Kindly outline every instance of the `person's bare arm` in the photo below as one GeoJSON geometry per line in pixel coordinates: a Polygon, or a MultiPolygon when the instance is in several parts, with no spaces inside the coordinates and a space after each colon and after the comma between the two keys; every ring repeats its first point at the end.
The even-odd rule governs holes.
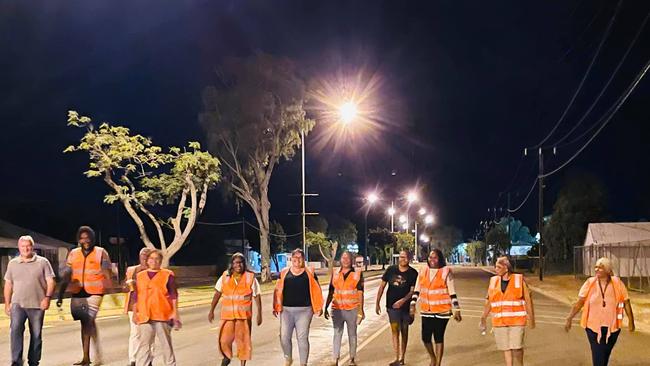
{"type": "Polygon", "coordinates": [[[525,281],[523,283],[523,292],[526,310],[528,317],[529,325],[531,329],[534,329],[536,326],[534,310],[533,301],[528,287],[525,281]]]}
{"type": "Polygon", "coordinates": [[[634,315],[632,310],[631,303],[629,299],[628,299],[624,301],[625,311],[628,318],[628,325],[630,333],[635,331],[635,324],[634,315]]]}
{"type": "Polygon", "coordinates": [[[260,326],[262,323],[262,305],[261,296],[259,293],[256,297],[255,295],[255,301],[257,309],[257,316],[256,321],[258,326],[260,326]]]}
{"type": "Polygon", "coordinates": [[[378,289],[376,301],[376,313],[379,315],[381,312],[381,305],[380,305],[384,290],[387,283],[387,282],[382,280],[380,285],[378,289]]]}
{"type": "Polygon", "coordinates": [[[333,296],[334,290],[332,281],[331,280],[328,289],[328,293],[324,309],[324,315],[325,319],[329,319],[329,312],[328,310],[331,303],[333,299],[333,296]]]}
{"type": "Polygon", "coordinates": [[[402,307],[405,303],[410,302],[415,291],[414,292],[415,287],[411,286],[409,292],[402,298],[398,300],[394,303],[392,307],[395,309],[398,309],[402,307]]]}
{"type": "Polygon", "coordinates": [[[47,284],[45,297],[41,300],[40,309],[45,311],[49,309],[52,296],[53,295],[56,283],[53,277],[46,277],[46,284],[47,284]]]}
{"type": "Polygon", "coordinates": [[[12,281],[10,280],[5,280],[5,283],[3,293],[5,301],[5,312],[9,317],[10,313],[11,305],[11,300],[13,289],[12,281]]]}
{"type": "Polygon", "coordinates": [[[215,290],[215,292],[211,303],[209,312],[208,317],[209,322],[213,322],[214,318],[214,312],[222,294],[221,293],[221,292],[215,290]]]}
{"type": "Polygon", "coordinates": [[[565,326],[565,331],[569,331],[570,330],[572,325],[572,321],[576,314],[583,308],[586,298],[582,297],[579,297],[575,304],[572,307],[569,314],[566,319],[565,326]]]}

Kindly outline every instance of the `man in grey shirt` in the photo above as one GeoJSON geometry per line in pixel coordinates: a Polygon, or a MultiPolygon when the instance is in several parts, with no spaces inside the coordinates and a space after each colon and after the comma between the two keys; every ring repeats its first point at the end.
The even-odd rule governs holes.
{"type": "Polygon", "coordinates": [[[50,262],[45,258],[37,255],[34,251],[34,241],[31,236],[21,236],[18,241],[18,247],[20,255],[9,262],[5,276],[4,296],[5,300],[5,312],[10,318],[10,330],[12,366],[23,365],[23,349],[25,322],[29,320],[30,341],[28,353],[28,365],[33,366],[38,365],[41,359],[42,341],[41,334],[45,310],[49,309],[51,299],[55,286],[54,274],[50,262]]]}

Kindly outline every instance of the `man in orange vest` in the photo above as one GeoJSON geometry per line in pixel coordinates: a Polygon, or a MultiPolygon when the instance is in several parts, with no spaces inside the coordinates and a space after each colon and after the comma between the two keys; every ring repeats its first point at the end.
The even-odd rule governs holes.
{"type": "Polygon", "coordinates": [[[232,346],[234,342],[238,351],[237,355],[242,366],[246,366],[246,361],[251,359],[252,347],[251,336],[252,304],[254,298],[257,309],[256,323],[259,327],[262,323],[262,306],[260,292],[260,286],[253,272],[248,270],[246,260],[242,253],[234,253],[231,258],[229,267],[218,280],[215,286],[215,291],[208,316],[209,323],[214,320],[214,311],[221,298],[222,299],[220,332],[219,337],[219,349],[223,356],[222,366],[229,365],[233,355],[232,346]]]}
{"type": "Polygon", "coordinates": [[[71,313],[74,319],[81,321],[81,328],[83,355],[83,359],[73,365],[90,365],[90,344],[92,339],[96,350],[94,365],[101,364],[101,349],[95,320],[102,301],[103,296],[112,286],[111,277],[112,279],[111,262],[107,252],[102,248],[95,245],[95,234],[91,227],[81,226],[77,233],[77,239],[79,246],[69,253],[66,263],[67,267],[63,274],[63,280],[59,292],[57,307],[61,307],[64,293],[66,289],[72,293],[71,304],[71,313]]]}
{"type": "Polygon", "coordinates": [[[483,313],[481,317],[480,326],[482,330],[486,330],[486,320],[489,313],[492,317],[492,322],[497,348],[504,352],[505,361],[507,366],[518,365],[523,365],[524,330],[527,322],[531,329],[535,329],[535,320],[532,300],[527,286],[522,275],[514,273],[511,263],[507,257],[499,257],[496,262],[495,268],[496,276],[491,277],[483,313]]]}
{"type": "Polygon", "coordinates": [[[274,291],[273,304],[273,315],[281,320],[280,334],[281,344],[285,359],[285,366],[292,366],[292,335],[295,330],[299,351],[301,365],[306,366],[309,354],[309,329],[313,315],[322,316],[323,300],[322,291],[315,274],[311,269],[306,267],[304,252],[300,249],[295,249],[291,256],[291,267],[282,270],[274,291]]]}
{"type": "Polygon", "coordinates": [[[136,348],[136,366],[149,366],[153,360],[152,347],[157,337],[165,366],[175,366],[176,362],[171,339],[171,328],[180,329],[181,325],[178,310],[178,294],[176,286],[174,273],[170,270],[161,268],[162,254],[157,250],[152,250],[147,257],[147,270],[139,272],[136,276],[136,291],[134,295],[132,307],[133,315],[133,321],[138,324],[138,344],[136,348]]]}
{"type": "Polygon", "coordinates": [[[444,349],[444,335],[448,321],[452,316],[459,323],[462,319],[451,269],[447,267],[443,253],[438,249],[433,249],[429,254],[427,262],[428,266],[420,270],[414,291],[410,307],[410,313],[414,316],[416,303],[420,303],[420,312],[422,320],[422,340],[431,359],[430,366],[441,366],[444,349]],[[435,351],[432,342],[432,335],[435,342],[435,351]]]}
{"type": "Polygon", "coordinates": [[[346,250],[340,256],[341,268],[333,273],[330,283],[329,290],[324,312],[325,319],[329,319],[328,307],[332,302],[332,320],[334,329],[333,342],[333,356],[335,360],[335,364],[338,366],[340,355],[341,344],[344,326],[347,326],[349,345],[349,352],[350,360],[349,365],[353,366],[357,364],[355,362],[357,343],[357,327],[366,316],[363,309],[364,299],[364,279],[361,271],[357,270],[353,267],[352,254],[346,250]]]}
{"type": "Polygon", "coordinates": [[[136,274],[147,269],[147,265],[146,263],[148,255],[151,249],[145,247],[140,250],[139,255],[139,264],[127,268],[125,276],[125,288],[127,292],[124,303],[124,313],[127,313],[130,321],[130,330],[128,350],[128,354],[130,366],[135,366],[135,353],[137,345],[137,333],[138,327],[133,321],[133,315],[132,306],[133,298],[136,289],[135,286],[136,274]]]}

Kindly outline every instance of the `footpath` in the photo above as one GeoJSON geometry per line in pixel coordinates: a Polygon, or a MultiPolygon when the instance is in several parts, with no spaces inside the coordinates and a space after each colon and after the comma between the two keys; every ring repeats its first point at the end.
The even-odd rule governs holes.
{"type": "MultiPolygon", "coordinates": [[[[178,289],[179,295],[179,308],[184,308],[196,306],[207,305],[211,303],[214,292],[213,284],[207,285],[202,285],[207,282],[205,278],[200,278],[195,281],[187,280],[182,281],[178,289]],[[193,282],[203,284],[201,285],[188,285],[193,282]]],[[[124,309],[124,302],[126,294],[122,292],[120,288],[114,288],[112,293],[105,295],[102,302],[98,318],[115,318],[123,315],[124,309]]],[[[58,322],[73,320],[70,311],[70,299],[65,297],[61,308],[55,307],[56,299],[52,299],[50,307],[45,313],[44,322],[44,326],[50,326],[58,322]]],[[[0,329],[8,328],[10,323],[9,318],[4,311],[4,304],[0,304],[1,309],[0,316],[0,329]]],[[[364,278],[370,278],[375,277],[383,273],[380,266],[371,266],[368,271],[364,271],[364,278]]],[[[329,282],[326,269],[315,271],[321,285],[327,285],[329,282]]],[[[275,286],[275,281],[261,284],[262,295],[271,294],[275,286]]],[[[212,282],[217,282],[215,277],[212,282]]]]}
{"type": "MultiPolygon", "coordinates": [[[[568,305],[572,305],[578,300],[578,293],[585,280],[584,278],[576,278],[570,274],[555,274],[545,275],[541,282],[536,274],[524,273],[526,280],[531,290],[545,296],[568,305]]],[[[636,330],[650,333],[650,293],[645,293],[636,291],[628,290],[635,319],[636,330]]],[[[487,272],[494,273],[492,267],[482,267],[487,272]]],[[[625,319],[624,323],[626,327],[627,322],[625,319]]],[[[581,316],[578,313],[577,317],[581,316]]]]}

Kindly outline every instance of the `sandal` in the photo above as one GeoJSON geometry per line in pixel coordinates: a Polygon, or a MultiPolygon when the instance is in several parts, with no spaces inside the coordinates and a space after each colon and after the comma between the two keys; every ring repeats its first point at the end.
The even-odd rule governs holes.
{"type": "Polygon", "coordinates": [[[82,360],[74,363],[72,364],[75,366],[90,366],[92,363],[89,361],[82,360]]]}

